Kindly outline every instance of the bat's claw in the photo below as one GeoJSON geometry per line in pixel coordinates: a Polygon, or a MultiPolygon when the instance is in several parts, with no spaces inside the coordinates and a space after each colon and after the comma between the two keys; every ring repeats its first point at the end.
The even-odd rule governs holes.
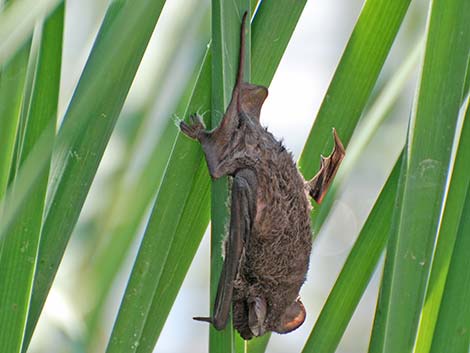
{"type": "Polygon", "coordinates": [[[194,114],[190,115],[189,119],[193,126],[194,125],[201,126],[204,130],[205,128],[204,123],[201,117],[201,116],[196,113],[197,114],[194,114]]]}
{"type": "Polygon", "coordinates": [[[189,137],[193,139],[200,139],[200,136],[201,138],[203,132],[205,132],[205,127],[203,122],[201,118],[198,114],[194,114],[189,117],[190,123],[190,124],[186,123],[185,121],[181,121],[180,124],[180,128],[183,133],[189,137]]]}
{"type": "Polygon", "coordinates": [[[333,150],[330,156],[326,157],[321,156],[321,167],[319,171],[307,184],[309,193],[316,202],[320,204],[328,189],[331,184],[336,173],[345,155],[345,150],[342,143],[337,134],[335,129],[333,127],[334,146],[333,150]]]}

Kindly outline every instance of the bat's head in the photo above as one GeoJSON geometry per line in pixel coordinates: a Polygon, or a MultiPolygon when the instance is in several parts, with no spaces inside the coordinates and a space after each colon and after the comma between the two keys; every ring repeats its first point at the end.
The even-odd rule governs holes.
{"type": "MultiPolygon", "coordinates": [[[[296,329],[302,325],[306,317],[306,311],[304,306],[299,297],[284,311],[284,312],[281,316],[279,321],[277,322],[273,331],[280,333],[287,333],[296,329]]],[[[249,300],[249,315],[248,326],[253,336],[261,336],[269,330],[266,326],[267,306],[266,302],[263,298],[257,297],[249,300]]],[[[269,325],[271,330],[273,325],[269,325]]]]}
{"type": "Polygon", "coordinates": [[[299,297],[296,301],[289,306],[281,317],[279,322],[275,330],[276,332],[281,333],[287,333],[292,331],[296,329],[302,325],[305,320],[306,316],[306,311],[304,306],[299,297]]]}

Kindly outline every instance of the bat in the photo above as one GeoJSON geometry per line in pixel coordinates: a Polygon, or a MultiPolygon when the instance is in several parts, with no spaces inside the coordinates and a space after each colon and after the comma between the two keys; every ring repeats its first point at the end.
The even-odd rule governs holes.
{"type": "Polygon", "coordinates": [[[261,108],[268,94],[268,88],[243,81],[245,50],[246,12],[241,24],[239,63],[238,72],[230,103],[218,127],[211,131],[207,131],[201,118],[196,114],[190,116],[189,123],[180,121],[180,131],[189,137],[201,143],[210,175],[214,179],[227,175],[232,176],[229,233],[224,243],[225,256],[214,305],[212,317],[197,317],[193,319],[211,323],[218,330],[224,329],[233,310],[233,325],[245,341],[268,332],[286,333],[301,327],[307,314],[298,292],[305,280],[312,246],[310,218],[311,207],[309,196],[320,203],[328,189],[345,154],[344,148],[334,128],[334,149],[328,158],[322,156],[320,170],[311,180],[306,182],[298,170],[290,152],[261,125],[259,120],[261,108]]]}

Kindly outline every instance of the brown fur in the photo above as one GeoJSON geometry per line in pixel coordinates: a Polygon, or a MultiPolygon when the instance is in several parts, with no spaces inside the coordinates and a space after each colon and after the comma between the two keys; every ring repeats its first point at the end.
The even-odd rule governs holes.
{"type": "MultiPolygon", "coordinates": [[[[298,171],[290,153],[267,131],[256,121],[241,124],[238,136],[246,136],[229,148],[234,153],[238,146],[246,146],[245,151],[251,151],[240,156],[240,160],[233,160],[234,169],[248,167],[254,169],[258,180],[258,188],[256,205],[257,211],[249,242],[245,247],[245,252],[241,259],[240,270],[235,282],[234,299],[234,325],[240,332],[246,329],[247,321],[237,311],[237,307],[244,308],[242,304],[248,297],[262,297],[267,300],[268,314],[266,319],[268,331],[276,331],[281,315],[299,296],[299,291],[305,279],[312,245],[310,225],[310,203],[307,197],[304,180],[298,171]]],[[[250,118],[241,116],[242,121],[250,118]]]]}

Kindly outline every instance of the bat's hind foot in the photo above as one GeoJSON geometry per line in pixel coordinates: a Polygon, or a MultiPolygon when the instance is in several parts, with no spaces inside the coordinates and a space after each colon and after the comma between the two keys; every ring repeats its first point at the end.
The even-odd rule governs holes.
{"type": "Polygon", "coordinates": [[[189,137],[193,139],[199,140],[203,135],[206,131],[205,126],[201,118],[198,114],[194,114],[189,117],[189,121],[190,120],[189,124],[184,121],[180,121],[180,128],[183,133],[189,137]]]}
{"type": "Polygon", "coordinates": [[[334,128],[333,127],[334,147],[330,156],[326,157],[321,156],[321,167],[319,171],[311,180],[307,182],[307,188],[310,195],[316,202],[320,204],[327,191],[330,186],[337,171],[345,155],[345,150],[341,141],[334,128]]]}

